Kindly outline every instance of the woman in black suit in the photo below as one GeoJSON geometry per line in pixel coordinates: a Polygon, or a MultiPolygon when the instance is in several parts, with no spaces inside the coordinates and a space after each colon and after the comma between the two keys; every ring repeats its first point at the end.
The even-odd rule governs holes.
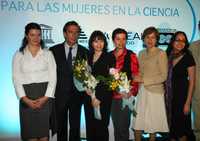
{"type": "MultiPolygon", "coordinates": [[[[100,81],[95,89],[95,92],[96,98],[91,99],[89,95],[86,98],[86,106],[85,110],[86,114],[86,121],[87,137],[87,141],[108,141],[109,139],[109,135],[108,128],[110,117],[111,104],[112,100],[112,92],[108,90],[108,86],[107,86],[101,82],[100,81]],[[100,106],[101,119],[96,119],[94,115],[94,107],[98,107],[96,106],[100,106]]],[[[107,53],[107,43],[106,38],[102,32],[100,31],[94,31],[91,35],[89,41],[89,54],[90,54],[88,59],[89,65],[90,65],[92,70],[92,74],[96,77],[100,75],[106,77],[109,75],[109,70],[112,66],[113,63],[114,65],[114,57],[113,57],[107,53]]]]}

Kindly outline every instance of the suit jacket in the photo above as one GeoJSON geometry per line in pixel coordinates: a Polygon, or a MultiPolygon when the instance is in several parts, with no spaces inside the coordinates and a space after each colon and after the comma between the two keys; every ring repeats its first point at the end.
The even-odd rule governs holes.
{"type": "MultiPolygon", "coordinates": [[[[64,43],[63,43],[56,45],[50,48],[54,56],[57,66],[57,84],[55,94],[56,100],[58,100],[60,104],[65,104],[68,100],[72,100],[70,99],[74,94],[74,93],[78,92],[74,86],[74,84],[71,84],[70,78],[69,78],[67,61],[65,52],[65,48],[64,43]]],[[[77,51],[76,58],[78,57],[87,59],[88,55],[88,50],[82,46],[80,45],[78,45],[78,49],[77,51]]]]}
{"type": "MultiPolygon", "coordinates": [[[[109,76],[109,72],[110,68],[114,68],[115,66],[115,56],[111,54],[103,52],[99,58],[94,64],[93,61],[93,54],[90,54],[89,57],[88,61],[90,66],[91,66],[92,70],[92,75],[95,77],[99,76],[99,75],[104,77],[108,77],[109,76]]],[[[108,105],[111,103],[112,99],[112,91],[108,90],[109,89],[108,87],[104,82],[100,81],[97,85],[95,89],[95,94],[96,98],[100,100],[101,102],[101,106],[104,102],[107,106],[108,105]]]]}

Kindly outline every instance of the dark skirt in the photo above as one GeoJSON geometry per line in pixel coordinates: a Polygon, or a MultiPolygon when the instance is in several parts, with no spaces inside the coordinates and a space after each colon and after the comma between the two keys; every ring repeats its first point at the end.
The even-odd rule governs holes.
{"type": "MultiPolygon", "coordinates": [[[[50,98],[43,106],[41,109],[32,109],[25,104],[21,99],[20,102],[20,118],[21,134],[22,140],[26,140],[32,138],[48,137],[49,135],[49,129],[50,127],[49,122],[52,106],[52,102],[50,98]]],[[[33,100],[34,100],[40,97],[44,96],[47,88],[48,83],[46,82],[42,83],[38,83],[28,84],[23,85],[25,92],[27,97],[33,100]]]]}

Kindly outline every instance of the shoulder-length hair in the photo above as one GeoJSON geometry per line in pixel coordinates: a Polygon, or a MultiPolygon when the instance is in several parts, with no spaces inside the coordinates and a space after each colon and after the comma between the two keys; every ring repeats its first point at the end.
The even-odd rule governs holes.
{"type": "Polygon", "coordinates": [[[145,29],[144,30],[142,36],[142,41],[144,42],[145,37],[150,34],[154,33],[156,37],[156,46],[157,48],[160,37],[159,32],[155,27],[151,26],[145,29]]]}
{"type": "Polygon", "coordinates": [[[102,31],[96,30],[91,34],[91,35],[89,39],[89,50],[91,54],[94,54],[94,49],[92,45],[93,41],[97,40],[101,40],[105,43],[104,44],[103,52],[107,52],[108,49],[107,48],[108,44],[105,36],[102,31]]]}
{"type": "Polygon", "coordinates": [[[178,31],[174,33],[171,39],[167,49],[166,52],[168,56],[170,55],[172,50],[173,50],[173,43],[175,42],[177,35],[181,34],[184,35],[185,39],[186,39],[185,44],[185,45],[182,51],[183,53],[188,52],[189,44],[189,43],[186,33],[182,31],[178,31]]]}
{"type": "MultiPolygon", "coordinates": [[[[25,48],[28,43],[28,41],[26,37],[30,31],[31,29],[35,29],[40,31],[41,33],[41,28],[39,24],[31,22],[32,23],[28,23],[25,27],[25,31],[24,34],[25,34],[23,39],[22,42],[21,46],[19,50],[21,52],[23,52],[25,48]]],[[[40,43],[42,50],[45,46],[43,40],[41,39],[40,43]]]]}

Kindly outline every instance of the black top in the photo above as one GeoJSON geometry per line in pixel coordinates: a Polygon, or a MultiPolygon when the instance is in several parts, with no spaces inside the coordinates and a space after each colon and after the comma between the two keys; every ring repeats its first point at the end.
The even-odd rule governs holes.
{"type": "MultiPolygon", "coordinates": [[[[115,59],[113,55],[106,53],[102,53],[98,60],[94,63],[92,62],[93,58],[93,57],[91,54],[89,57],[89,65],[91,66],[92,70],[92,74],[96,77],[100,75],[105,77],[109,76],[109,69],[113,67],[115,67],[115,59]]],[[[108,98],[105,97],[111,97],[108,99],[112,98],[111,95],[112,97],[112,92],[108,90],[108,86],[107,86],[102,82],[101,82],[97,84],[96,91],[96,97],[101,101],[103,101],[108,98]]]]}
{"type": "Polygon", "coordinates": [[[188,71],[187,69],[192,66],[195,66],[195,62],[193,56],[188,52],[186,52],[179,62],[174,66],[173,65],[172,80],[172,109],[171,107],[172,113],[171,122],[170,133],[172,137],[180,137],[184,135],[189,135],[191,132],[191,116],[190,114],[186,115],[183,112],[184,105],[186,101],[188,93],[189,80],[188,79],[188,71]]]}

